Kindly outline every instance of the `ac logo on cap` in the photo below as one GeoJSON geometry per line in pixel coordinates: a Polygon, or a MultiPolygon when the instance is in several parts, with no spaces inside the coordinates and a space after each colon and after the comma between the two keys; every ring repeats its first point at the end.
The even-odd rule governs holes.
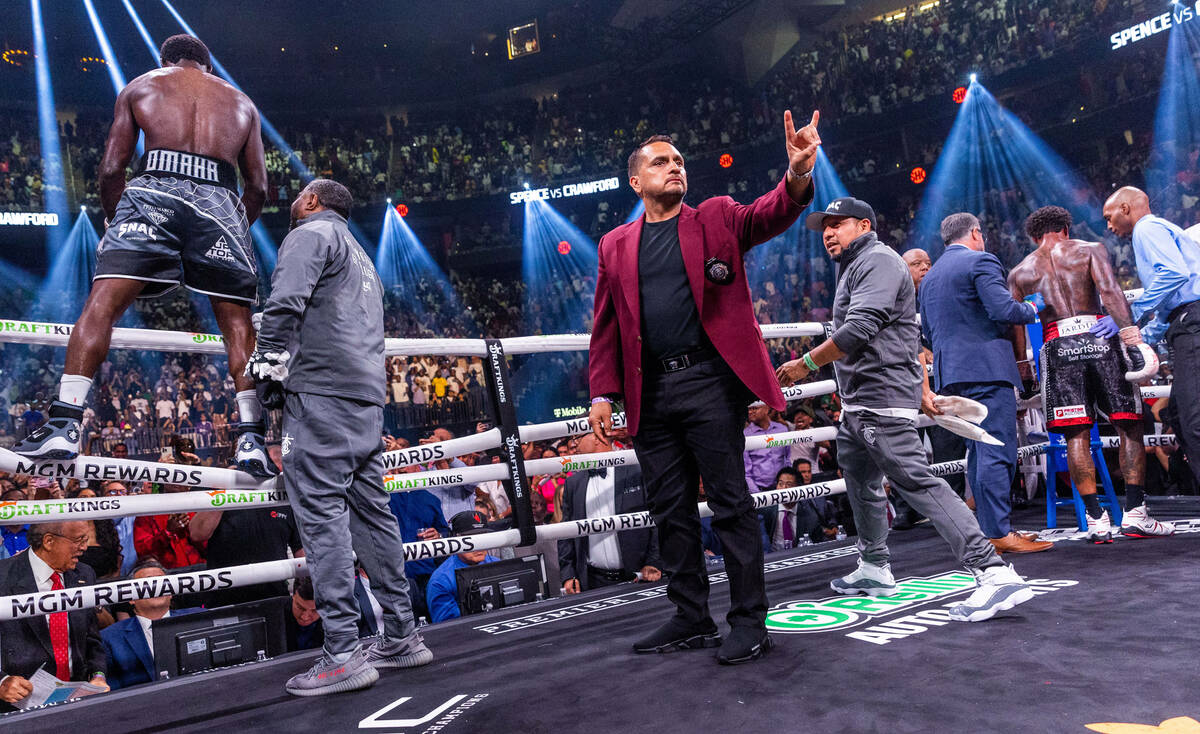
{"type": "Polygon", "coordinates": [[[836,200],[829,203],[827,207],[827,211],[832,211],[834,212],[839,211],[842,203],[840,200],[836,200]]]}

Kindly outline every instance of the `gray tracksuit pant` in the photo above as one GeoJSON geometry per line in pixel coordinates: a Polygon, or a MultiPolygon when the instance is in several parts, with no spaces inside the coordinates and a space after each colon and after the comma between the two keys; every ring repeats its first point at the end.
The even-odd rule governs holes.
{"type": "Polygon", "coordinates": [[[370,403],[310,393],[287,393],[283,417],[283,478],[304,545],[309,573],[314,583],[316,605],[323,622],[326,650],[333,655],[352,651],[358,643],[357,623],[360,612],[355,596],[354,553],[369,576],[373,593],[384,610],[384,630],[389,638],[402,639],[415,629],[404,565],[403,543],[397,521],[388,508],[388,496],[382,485],[382,407],[370,403]]]}
{"type": "Polygon", "coordinates": [[[844,476],[858,534],[858,547],[862,561],[876,565],[888,564],[890,555],[886,543],[888,533],[887,502],[882,483],[884,475],[912,508],[929,518],[939,533],[951,546],[958,560],[971,570],[1004,564],[991,544],[983,535],[974,515],[943,479],[933,475],[913,421],[862,412],[843,412],[837,439],[838,461],[844,476]]]}

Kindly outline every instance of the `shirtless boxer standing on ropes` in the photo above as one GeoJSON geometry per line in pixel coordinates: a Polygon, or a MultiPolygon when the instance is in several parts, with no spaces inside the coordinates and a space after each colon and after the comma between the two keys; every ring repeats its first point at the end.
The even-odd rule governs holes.
{"type": "Polygon", "coordinates": [[[13,448],[14,452],[33,459],[73,460],[79,453],[83,406],[96,371],[107,355],[113,327],[137,297],[156,297],[181,285],[208,296],[224,341],[240,414],[237,460],[239,468],[261,477],[273,474],[264,449],[262,408],[250,378],[242,375],[255,343],[249,308],[257,299],[257,269],[247,227],[257,219],[265,199],[266,175],[259,114],[248,96],[212,74],[209,49],[193,36],[177,35],[165,40],[160,52],[162,67],[136,78],[120,92],[100,169],[100,195],[108,226],[99,247],[96,273],[88,299],[70,337],[58,399],[51,406],[47,423],[13,448]],[[125,170],[135,151],[139,130],[145,132],[147,149],[132,180],[125,182],[125,170]],[[245,179],[243,193],[237,194],[237,168],[245,179]]]}
{"type": "Polygon", "coordinates": [[[1158,359],[1133,323],[1130,308],[1118,283],[1104,244],[1070,239],[1071,214],[1061,207],[1047,206],[1034,211],[1025,222],[1026,232],[1038,247],[1009,274],[1009,288],[1016,299],[1040,294],[1046,303],[1039,314],[1045,329],[1045,343],[1041,350],[1042,394],[1049,430],[1065,435],[1069,473],[1086,507],[1088,540],[1094,543],[1111,543],[1113,530],[1107,511],[1102,510],[1096,495],[1096,474],[1091,455],[1090,432],[1099,411],[1114,425],[1120,438],[1120,466],[1126,488],[1125,511],[1119,533],[1128,537],[1143,538],[1173,534],[1173,525],[1149,518],[1144,501],[1145,456],[1141,418],[1141,398],[1137,383],[1157,373],[1158,359]],[[1109,314],[1102,317],[1102,304],[1109,314]]]}

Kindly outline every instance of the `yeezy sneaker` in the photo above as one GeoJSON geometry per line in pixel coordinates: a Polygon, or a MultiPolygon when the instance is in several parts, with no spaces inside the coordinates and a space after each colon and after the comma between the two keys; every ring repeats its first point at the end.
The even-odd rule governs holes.
{"type": "Polygon", "coordinates": [[[432,662],[434,655],[425,644],[419,633],[415,630],[402,640],[390,639],[382,634],[366,648],[367,661],[376,669],[409,668],[422,666],[432,662]]]}
{"type": "Polygon", "coordinates": [[[286,692],[298,696],[316,696],[351,691],[369,687],[379,679],[379,673],[368,661],[366,651],[359,645],[345,662],[338,663],[325,651],[310,669],[289,679],[285,686],[286,692]]]}

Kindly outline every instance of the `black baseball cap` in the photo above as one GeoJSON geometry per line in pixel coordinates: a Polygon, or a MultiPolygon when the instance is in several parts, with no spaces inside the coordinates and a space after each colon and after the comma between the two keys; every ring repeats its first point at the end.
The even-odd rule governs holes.
{"type": "Polygon", "coordinates": [[[824,220],[829,217],[847,217],[857,219],[866,219],[870,221],[872,230],[877,230],[876,217],[873,208],[864,201],[851,197],[843,197],[831,200],[824,210],[812,212],[806,217],[805,226],[812,231],[821,232],[824,228],[824,220]]]}
{"type": "Polygon", "coordinates": [[[483,515],[476,511],[464,511],[456,514],[450,519],[449,525],[454,536],[461,536],[478,534],[488,532],[488,527],[487,522],[483,515]]]}

